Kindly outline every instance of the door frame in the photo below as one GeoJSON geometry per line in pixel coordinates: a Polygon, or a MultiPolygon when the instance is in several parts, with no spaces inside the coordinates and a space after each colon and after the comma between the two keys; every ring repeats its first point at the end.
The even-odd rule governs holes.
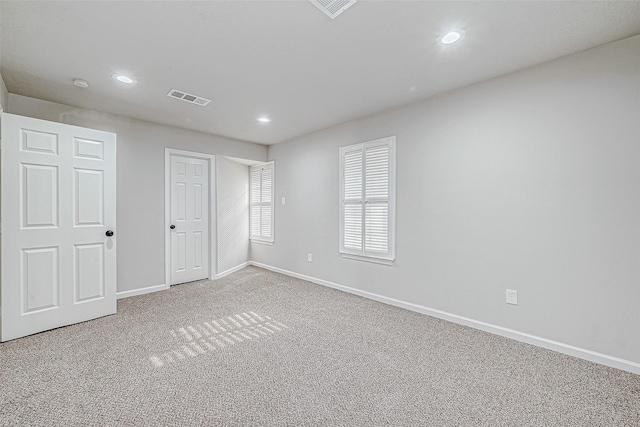
{"type": "Polygon", "coordinates": [[[165,213],[164,223],[165,233],[165,289],[169,289],[171,285],[171,232],[170,228],[171,212],[170,200],[171,190],[171,156],[175,155],[185,157],[194,158],[207,161],[209,169],[209,211],[208,215],[209,225],[209,267],[208,280],[214,280],[217,269],[216,260],[216,239],[217,235],[216,222],[216,180],[215,155],[181,150],[169,148],[165,148],[165,213]]]}

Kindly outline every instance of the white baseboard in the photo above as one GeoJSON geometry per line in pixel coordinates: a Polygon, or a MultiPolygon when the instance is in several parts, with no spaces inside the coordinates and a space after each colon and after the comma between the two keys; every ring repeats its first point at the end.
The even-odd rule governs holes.
{"type": "Polygon", "coordinates": [[[229,269],[217,274],[214,276],[214,280],[216,280],[226,276],[235,272],[247,266],[252,262],[248,261],[243,263],[229,269]]]}
{"type": "MultiPolygon", "coordinates": [[[[117,292],[115,298],[120,299],[150,293],[163,290],[169,289],[169,287],[164,284],[160,284],[162,285],[158,285],[127,291],[117,292]]],[[[225,271],[221,273],[216,274],[213,279],[216,280],[233,273],[251,264],[248,260],[247,262],[241,264],[225,271]]]]}
{"type": "Polygon", "coordinates": [[[252,261],[249,264],[262,268],[346,292],[391,305],[399,307],[470,327],[494,334],[548,349],[590,361],[636,374],[640,374],[640,363],[627,360],[540,337],[480,321],[439,310],[415,304],[402,301],[323,280],[252,261]]]}
{"type": "Polygon", "coordinates": [[[117,292],[115,298],[120,299],[140,295],[168,289],[168,287],[164,284],[156,285],[143,288],[126,291],[117,292]]]}

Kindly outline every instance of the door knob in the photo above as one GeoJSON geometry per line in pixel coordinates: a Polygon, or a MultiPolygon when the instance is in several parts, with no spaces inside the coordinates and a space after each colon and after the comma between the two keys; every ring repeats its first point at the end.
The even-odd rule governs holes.
{"type": "Polygon", "coordinates": [[[107,232],[105,233],[107,237],[110,237],[114,235],[114,232],[111,230],[107,230],[109,231],[105,231],[107,232]]]}
{"type": "Polygon", "coordinates": [[[175,229],[175,225],[170,225],[170,229],[173,229],[171,230],[175,229]]]}

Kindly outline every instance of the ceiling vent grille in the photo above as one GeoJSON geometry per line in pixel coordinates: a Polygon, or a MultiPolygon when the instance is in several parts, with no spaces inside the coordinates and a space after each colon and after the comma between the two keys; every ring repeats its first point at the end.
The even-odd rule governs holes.
{"type": "Polygon", "coordinates": [[[354,4],[355,4],[357,0],[308,0],[324,13],[332,19],[336,18],[338,16],[343,12],[354,4]]]}
{"type": "Polygon", "coordinates": [[[205,106],[212,101],[211,100],[193,95],[185,92],[173,89],[166,95],[169,97],[178,99],[201,106],[205,106]]]}

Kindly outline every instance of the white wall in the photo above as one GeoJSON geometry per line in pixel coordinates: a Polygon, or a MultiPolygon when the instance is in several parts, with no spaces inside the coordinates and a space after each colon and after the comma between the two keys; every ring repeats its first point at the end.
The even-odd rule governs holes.
{"type": "MultiPolygon", "coordinates": [[[[0,72],[0,124],[1,122],[1,115],[2,111],[8,111],[8,92],[2,76],[0,72]]],[[[1,54],[2,50],[1,45],[1,38],[0,41],[0,71],[1,69],[1,54]]],[[[0,35],[1,33],[1,27],[0,29],[0,35]]],[[[1,217],[0,220],[1,223],[1,217]]],[[[1,23],[1,18],[0,21],[1,23]]]]}
{"type": "Polygon", "coordinates": [[[266,146],[136,120],[120,116],[98,112],[16,95],[9,94],[9,112],[16,114],[117,133],[117,180],[118,292],[126,291],[164,284],[164,159],[166,147],[209,154],[224,155],[262,161],[266,160],[266,146]]]}
{"type": "MultiPolygon", "coordinates": [[[[8,92],[6,86],[2,77],[0,73],[0,110],[8,111],[8,92]]],[[[0,39],[0,71],[1,69],[1,56],[2,48],[1,37],[0,39]]],[[[1,33],[1,27],[0,29],[0,35],[1,33]]],[[[1,23],[1,18],[0,21],[1,23]]]]}
{"type": "Polygon", "coordinates": [[[276,200],[286,197],[286,205],[276,204],[274,246],[252,244],[252,260],[267,265],[454,314],[640,363],[640,36],[593,49],[437,97],[418,104],[375,115],[269,147],[269,160],[276,160],[276,200]],[[338,147],[388,136],[397,135],[397,264],[391,267],[346,259],[339,257],[338,147]],[[519,306],[505,305],[505,288],[519,291],[519,306]],[[306,261],[307,253],[313,253],[313,264],[306,261]]]}
{"type": "Polygon", "coordinates": [[[2,76],[0,74],[0,107],[3,111],[8,112],[8,92],[2,76]]]}
{"type": "Polygon", "coordinates": [[[249,186],[249,167],[217,155],[216,160],[217,186],[217,219],[218,273],[223,273],[250,260],[249,231],[249,196],[248,192],[249,186]]]}

